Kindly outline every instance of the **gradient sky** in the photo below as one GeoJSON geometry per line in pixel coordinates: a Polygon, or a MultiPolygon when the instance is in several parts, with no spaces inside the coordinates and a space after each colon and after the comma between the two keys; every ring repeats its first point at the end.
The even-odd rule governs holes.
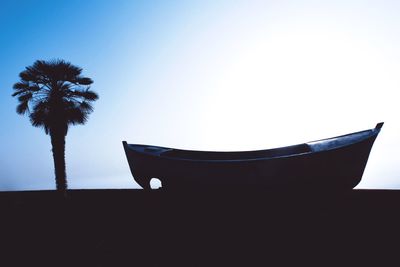
{"type": "Polygon", "coordinates": [[[13,84],[18,81],[18,74],[38,59],[64,59],[83,68],[83,74],[95,80],[92,89],[99,93],[100,98],[95,104],[95,110],[86,126],[71,127],[66,140],[67,174],[70,188],[138,188],[131,176],[122,147],[121,141],[197,150],[239,150],[262,149],[305,142],[374,127],[377,122],[384,121],[385,125],[373,148],[363,179],[358,188],[400,188],[400,107],[399,103],[400,73],[400,1],[373,1],[249,1],[216,0],[182,1],[77,1],[38,1],[2,0],[0,12],[0,147],[0,190],[55,189],[50,139],[42,130],[31,126],[27,117],[18,116],[15,111],[17,100],[11,97],[13,84]]]}

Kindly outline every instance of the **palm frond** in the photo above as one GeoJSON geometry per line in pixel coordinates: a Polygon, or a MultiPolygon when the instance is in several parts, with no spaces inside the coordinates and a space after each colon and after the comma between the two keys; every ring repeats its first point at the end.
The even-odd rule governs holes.
{"type": "Polygon", "coordinates": [[[84,101],[80,103],[79,108],[82,112],[89,114],[89,113],[93,112],[94,109],[92,105],[89,103],[85,101],[84,101]]]}
{"type": "Polygon", "coordinates": [[[71,92],[72,95],[76,97],[79,97],[85,100],[86,101],[94,101],[98,99],[99,98],[97,93],[88,89],[82,91],[80,90],[76,90],[71,92]]]}
{"type": "Polygon", "coordinates": [[[32,72],[29,68],[28,66],[25,71],[22,71],[19,75],[21,81],[26,82],[34,81],[36,78],[34,77],[36,77],[34,73],[32,73],[32,72]]]}
{"type": "Polygon", "coordinates": [[[73,108],[68,110],[67,109],[66,113],[68,121],[68,124],[76,125],[77,124],[83,124],[87,122],[88,118],[88,114],[84,112],[80,111],[82,110],[78,108],[73,108]]]}
{"type": "Polygon", "coordinates": [[[24,85],[21,84],[23,83],[16,83],[15,85],[14,83],[14,88],[15,92],[12,95],[13,97],[21,94],[29,92],[31,93],[40,91],[42,89],[39,85],[35,84],[31,85],[30,84],[24,85]]]}
{"type": "Polygon", "coordinates": [[[13,87],[14,90],[25,90],[29,89],[30,85],[29,82],[18,82],[14,84],[13,87]]]}
{"type": "Polygon", "coordinates": [[[37,127],[41,127],[48,126],[51,124],[51,119],[50,112],[49,103],[45,101],[41,101],[43,102],[37,102],[33,107],[33,109],[30,115],[30,119],[33,126],[37,127]]]}
{"type": "Polygon", "coordinates": [[[19,90],[15,92],[10,96],[14,97],[19,95],[22,94],[26,93],[26,91],[24,90],[19,90]]]}
{"type": "Polygon", "coordinates": [[[31,113],[29,117],[32,125],[35,127],[39,127],[48,128],[48,124],[46,124],[46,122],[43,118],[42,114],[38,113],[31,113]]]}
{"type": "Polygon", "coordinates": [[[32,97],[32,93],[26,93],[22,95],[21,94],[18,98],[18,101],[23,102],[28,102],[32,97]]]}
{"type": "Polygon", "coordinates": [[[28,101],[24,101],[22,102],[17,105],[16,112],[21,115],[23,115],[29,111],[29,108],[28,101]]]}
{"type": "Polygon", "coordinates": [[[81,74],[82,70],[81,68],[71,64],[71,63],[59,59],[55,59],[48,62],[46,67],[48,70],[48,75],[54,80],[61,80],[68,81],[72,82],[75,78],[81,74]]]}
{"type": "Polygon", "coordinates": [[[87,77],[76,77],[76,83],[82,85],[89,85],[93,83],[93,80],[87,77]]]}

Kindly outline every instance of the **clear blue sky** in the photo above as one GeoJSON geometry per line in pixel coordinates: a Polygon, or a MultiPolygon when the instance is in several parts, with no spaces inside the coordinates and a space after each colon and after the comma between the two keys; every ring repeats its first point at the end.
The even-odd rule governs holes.
{"type": "Polygon", "coordinates": [[[67,137],[67,172],[70,188],[137,188],[130,174],[122,147],[121,141],[200,150],[236,150],[261,149],[304,142],[374,127],[375,123],[385,120],[385,126],[372,151],[360,188],[400,188],[400,160],[396,153],[400,148],[400,108],[398,102],[400,80],[400,1],[372,1],[178,1],[18,1],[4,0],[0,10],[0,121],[0,190],[54,189],[55,185],[50,140],[42,130],[31,126],[27,117],[16,115],[15,108],[17,101],[11,97],[13,83],[18,82],[18,73],[38,59],[61,58],[82,67],[85,75],[94,79],[92,89],[99,93],[100,99],[95,104],[95,110],[86,126],[72,127],[67,137]]]}

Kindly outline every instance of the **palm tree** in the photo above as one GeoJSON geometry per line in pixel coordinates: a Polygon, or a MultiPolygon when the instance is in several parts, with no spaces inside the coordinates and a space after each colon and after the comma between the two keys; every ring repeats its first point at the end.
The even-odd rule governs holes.
{"type": "Polygon", "coordinates": [[[50,135],[51,140],[54,163],[56,187],[59,192],[65,194],[67,189],[67,185],[65,159],[65,138],[70,125],[83,124],[88,120],[88,116],[93,110],[92,102],[98,99],[98,94],[90,90],[90,86],[93,82],[91,78],[81,76],[82,69],[63,60],[58,59],[48,61],[38,60],[31,66],[26,67],[19,75],[20,81],[14,84],[13,88],[15,92],[11,95],[18,98],[19,103],[16,109],[17,113],[21,115],[28,115],[33,126],[43,128],[46,134],[50,135]]]}

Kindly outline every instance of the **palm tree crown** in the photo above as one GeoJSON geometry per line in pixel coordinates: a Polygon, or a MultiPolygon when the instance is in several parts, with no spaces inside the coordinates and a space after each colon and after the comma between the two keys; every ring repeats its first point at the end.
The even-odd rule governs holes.
{"type": "Polygon", "coordinates": [[[87,120],[89,115],[93,110],[91,102],[98,99],[98,95],[89,89],[93,81],[89,78],[81,76],[82,69],[62,60],[55,60],[49,61],[37,60],[32,66],[26,67],[26,70],[20,73],[20,82],[15,83],[13,87],[15,91],[11,96],[18,96],[19,104],[17,107],[17,113],[23,115],[28,113],[33,126],[38,127],[43,127],[47,135],[52,129],[61,127],[64,133],[67,134],[69,124],[84,124],[87,120]]]}
{"type": "Polygon", "coordinates": [[[98,95],[94,92],[90,90],[90,86],[93,82],[91,78],[81,76],[82,69],[63,60],[58,59],[49,61],[38,60],[19,74],[20,81],[14,84],[13,88],[14,90],[13,96],[18,98],[19,103],[16,110],[21,116],[27,113],[33,126],[43,128],[46,134],[50,134],[54,161],[57,190],[65,192],[67,188],[65,165],[65,137],[68,131],[69,125],[84,124],[87,120],[89,115],[93,110],[92,102],[98,99],[98,95]]]}

